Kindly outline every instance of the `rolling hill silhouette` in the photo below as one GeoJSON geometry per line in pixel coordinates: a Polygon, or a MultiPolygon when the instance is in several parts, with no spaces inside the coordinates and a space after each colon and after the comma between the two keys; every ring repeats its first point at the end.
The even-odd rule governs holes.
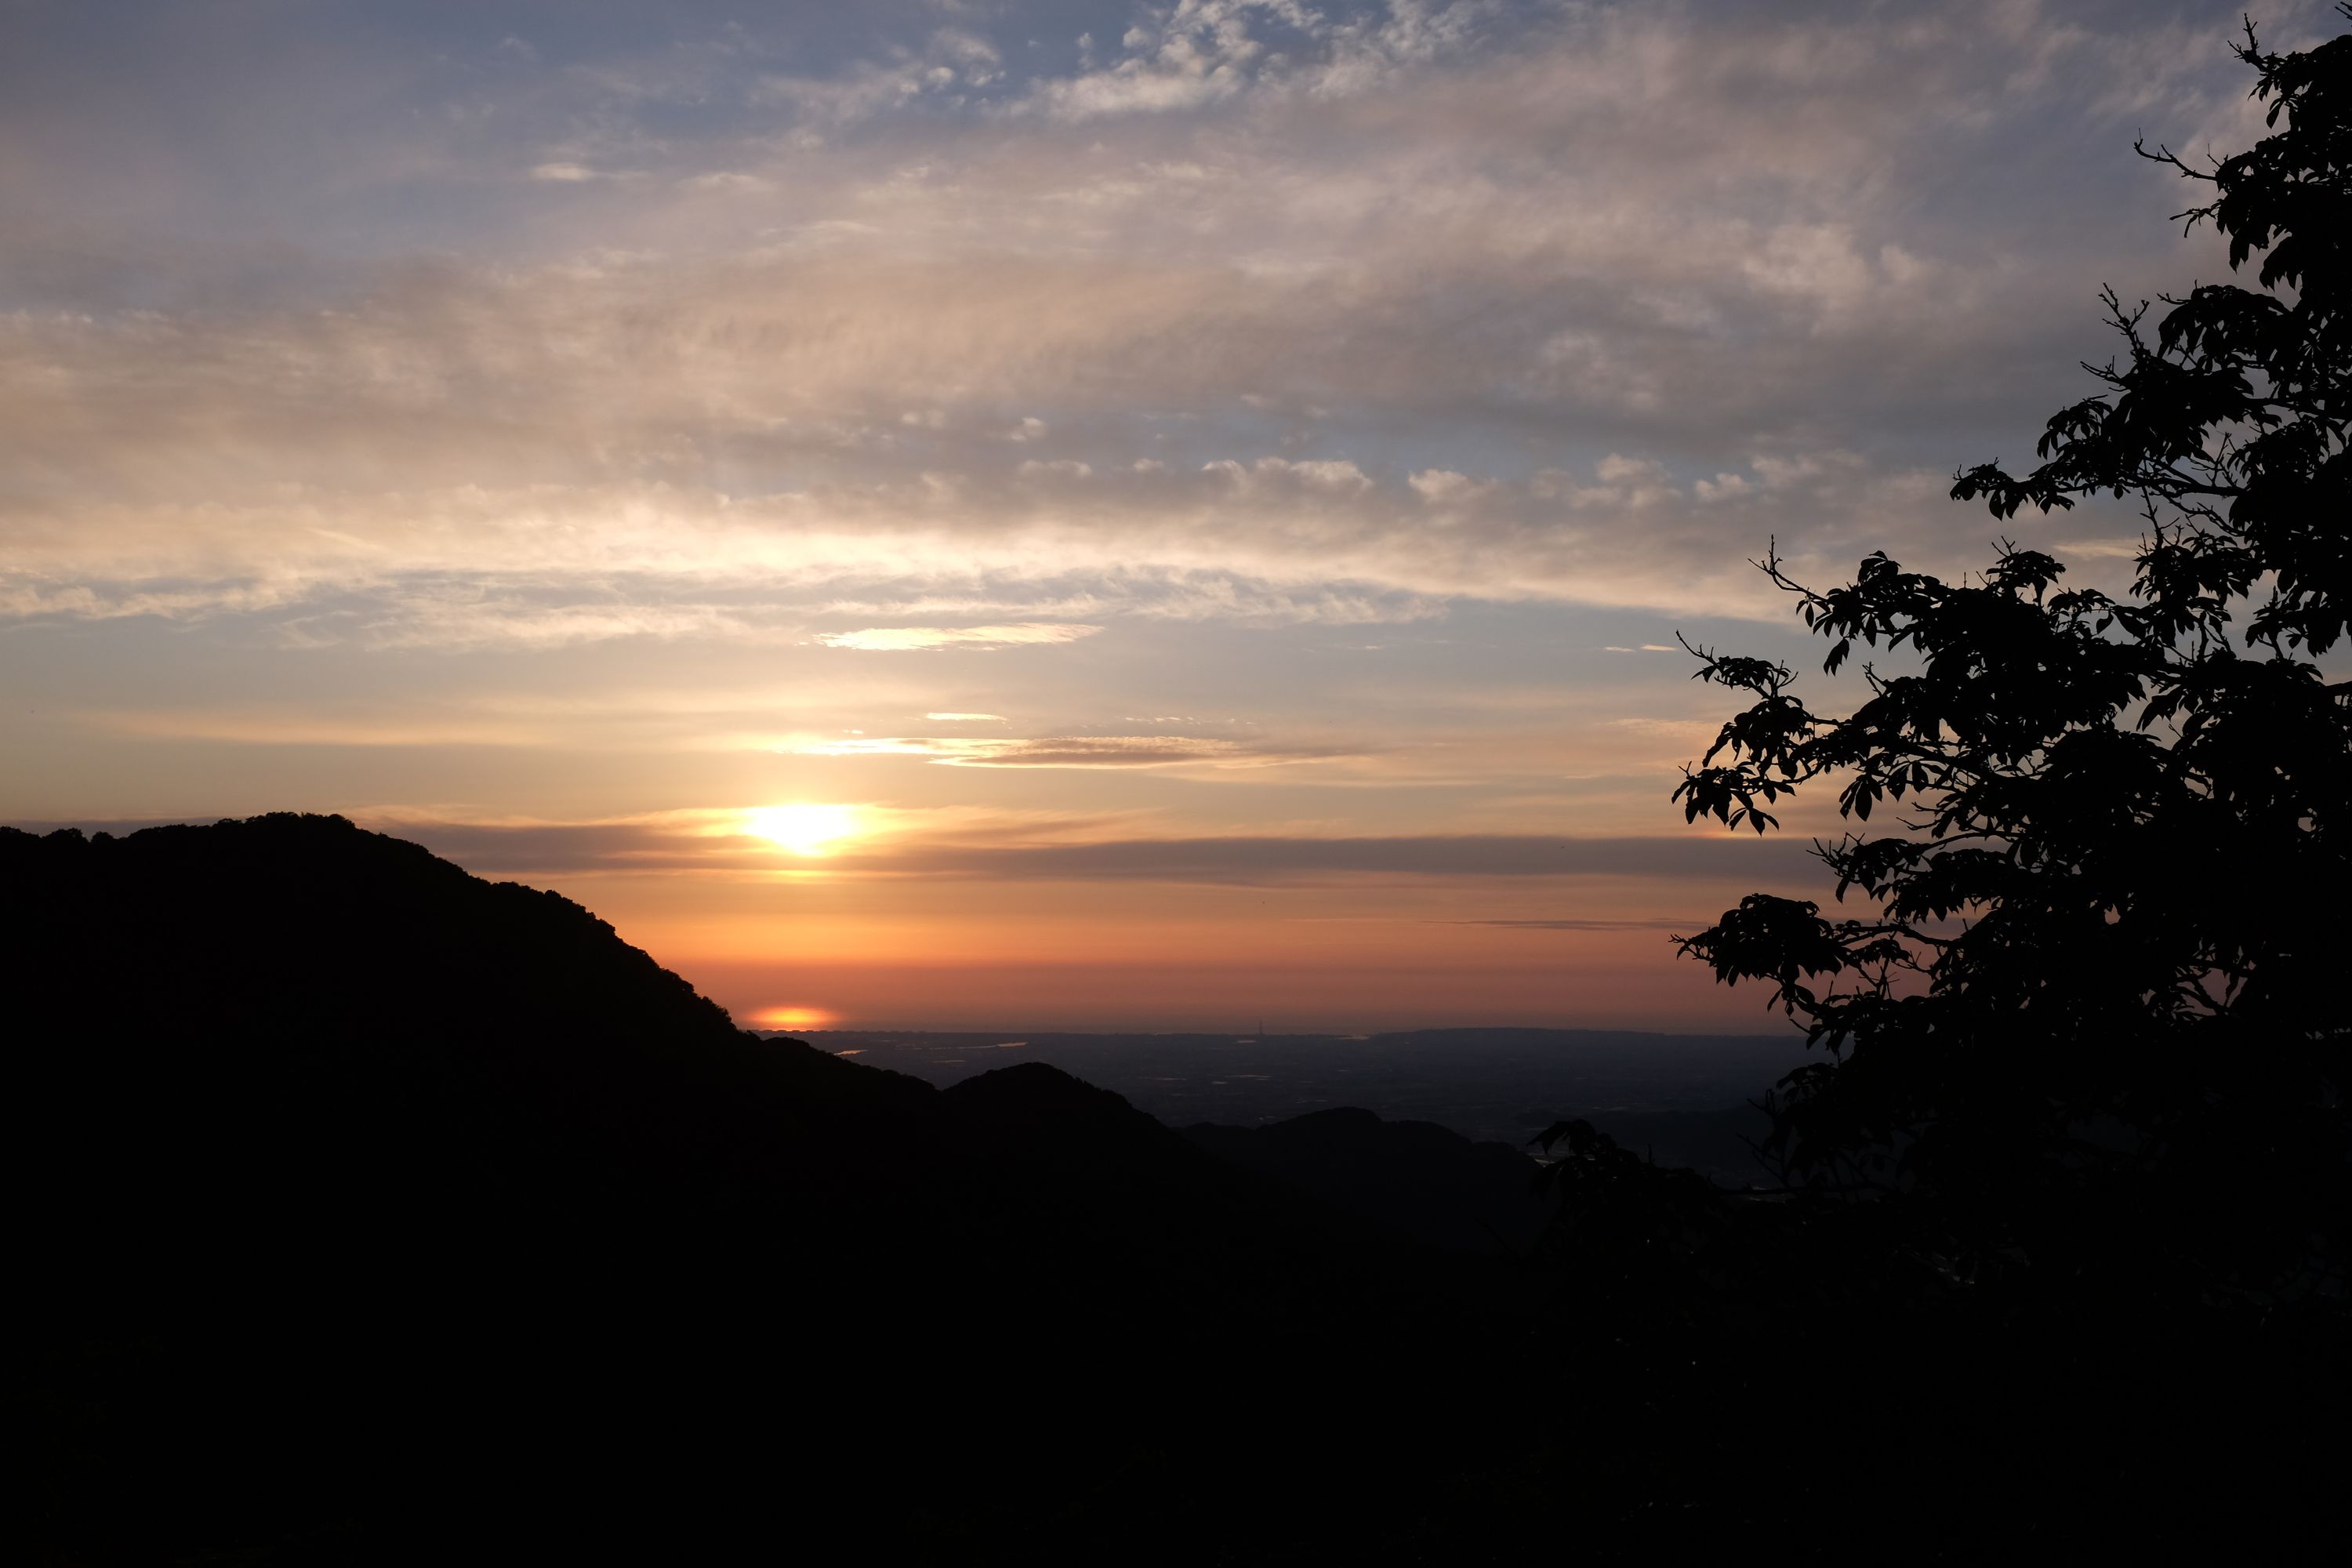
{"type": "Polygon", "coordinates": [[[1473,1269],[1434,1270],[1379,1204],[1339,1206],[1208,1153],[1113,1095],[1034,1063],[937,1089],[784,1040],[755,1038],[588,912],[553,894],[478,879],[415,846],[330,817],[277,816],[112,837],[0,832],[34,1263],[36,1384],[58,1437],[39,1478],[49,1539],[98,1556],[286,1555],[447,1538],[531,1549],[635,1531],[673,1545],[822,1496],[879,1542],[1018,1538],[1036,1548],[1170,1507],[1178,1536],[1385,1484],[1406,1460],[1387,1412],[1456,1376],[1460,1360],[1399,1353],[1400,1329],[1491,1319],[1496,1298],[1473,1269]],[[1278,1388],[1289,1419],[1269,1429],[1192,1395],[1278,1388]]]}

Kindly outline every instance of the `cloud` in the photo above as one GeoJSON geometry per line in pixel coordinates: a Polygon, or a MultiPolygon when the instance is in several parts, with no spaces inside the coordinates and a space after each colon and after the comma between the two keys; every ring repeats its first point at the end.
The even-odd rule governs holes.
{"type": "Polygon", "coordinates": [[[1780,616],[1744,562],[1771,534],[1802,570],[1840,571],[1873,545],[1945,569],[1979,552],[1944,494],[1953,467],[2025,444],[2099,343],[2084,296],[2098,279],[2148,294],[2211,261],[2202,244],[2150,249],[2116,210],[2168,197],[2115,171],[2118,131],[2079,83],[2129,79],[2137,123],[2233,129],[2243,89],[2217,47],[2231,19],[2218,6],[2174,28],[2048,16],[2007,0],[1928,8],[1391,6],[1383,10],[1192,0],[1151,10],[1094,63],[1012,84],[1003,38],[940,31],[880,58],[778,77],[774,55],[729,39],[505,82],[497,100],[401,114],[337,168],[357,189],[439,194],[465,221],[446,247],[390,226],[363,262],[156,241],[199,211],[313,221],[258,174],[235,192],[126,185],[97,109],[56,105],[58,158],[0,245],[16,309],[0,315],[0,470],[8,473],[0,616],[312,616],[339,598],[354,613],[309,630],[380,647],[538,647],[610,637],[759,641],[844,599],[897,607],[958,594],[1024,623],[1076,596],[1085,615],[1338,622],[1429,616],[1463,598],[1780,616]],[[1969,174],[2028,147],[2042,160],[2032,188],[1994,193],[1969,174]],[[480,167],[531,171],[537,195],[474,194],[480,167]],[[483,591],[479,616],[448,612],[453,582],[483,591]]]}
{"type": "Polygon", "coordinates": [[[1098,634],[1103,628],[1093,625],[1034,623],[969,627],[898,627],[817,634],[815,640],[828,647],[872,651],[929,651],[953,647],[974,651],[990,651],[1013,647],[1067,644],[1098,634]]]}
{"type": "Polygon", "coordinates": [[[1476,25],[1499,11],[1493,0],[1461,0],[1444,5],[1397,0],[1384,19],[1366,16],[1340,18],[1296,0],[1184,0],[1178,5],[1140,8],[1120,40],[1121,56],[1108,65],[1038,83],[1012,110],[1075,123],[1118,116],[1177,113],[1223,102],[1251,91],[1303,92],[1314,98],[1343,98],[1381,86],[1402,66],[1432,61],[1463,47],[1475,36],[1476,25]]]}
{"type": "Polygon", "coordinates": [[[120,708],[92,710],[84,721],[98,730],[122,735],[267,746],[440,748],[520,748],[543,745],[557,738],[554,726],[496,715],[393,710],[326,713],[305,710],[176,704],[163,709],[120,708]]]}
{"type": "MultiPolygon", "coordinates": [[[[628,872],[724,871],[761,863],[751,845],[657,822],[630,821],[577,824],[542,823],[472,823],[362,816],[361,825],[415,841],[475,873],[534,871],[543,873],[579,871],[628,872]]],[[[778,863],[772,853],[765,863],[778,863]]]]}
{"type": "MultiPolygon", "coordinates": [[[[1237,836],[1104,837],[1101,821],[965,820],[953,814],[887,813],[887,842],[837,846],[820,867],[827,877],[1263,885],[1402,879],[1524,881],[1589,877],[1781,885],[1817,880],[1820,868],[1806,842],[1717,835],[1601,837],[1494,835],[1361,837],[1237,836]]],[[[361,825],[414,840],[476,872],[764,872],[809,867],[742,828],[742,812],[703,810],[596,822],[465,821],[412,813],[351,812],[361,825]]],[[[1469,921],[1452,923],[1585,930],[1573,923],[1469,921]]],[[[1622,924],[1645,930],[1657,922],[1634,920],[1622,924]]]]}
{"type": "Polygon", "coordinates": [[[421,584],[409,584],[394,605],[377,611],[298,616],[279,623],[283,640],[293,646],[327,646],[348,639],[377,649],[424,648],[452,652],[488,648],[541,650],[623,639],[676,640],[680,639],[778,640],[788,634],[756,608],[703,603],[545,603],[520,594],[499,594],[457,588],[440,595],[421,584]]]}
{"type": "Polygon", "coordinates": [[[1514,879],[1588,876],[1788,879],[1819,875],[1809,844],[1776,839],[1752,842],[1727,837],[1628,837],[1572,839],[1543,837],[1461,835],[1331,838],[1255,837],[1150,839],[997,848],[984,846],[940,847],[915,858],[926,874],[1029,879],[1134,880],[1250,884],[1360,877],[1514,879]]]}
{"type": "Polygon", "coordinates": [[[1003,716],[989,713],[945,711],[926,712],[924,717],[927,721],[947,722],[1005,722],[1003,716]]]}
{"type": "Polygon", "coordinates": [[[2147,544],[2143,538],[2110,538],[2106,539],[2079,539],[2056,542],[2054,550],[2063,556],[2102,559],[2136,560],[2147,544]]]}
{"type": "Polygon", "coordinates": [[[975,626],[882,625],[814,635],[824,646],[876,652],[1063,643],[1098,632],[1108,616],[1265,624],[1357,625],[1427,619],[1454,599],[1606,604],[1777,620],[1786,607],[1746,563],[1754,543],[1775,533],[1801,573],[1845,572],[1852,560],[1823,556],[1823,517],[1871,518],[1872,541],[1922,566],[1957,551],[1944,473],[1825,469],[1730,503],[1623,496],[1601,487],[1564,498],[1544,479],[1465,487],[1433,529],[1418,495],[1339,462],[1318,468],[1216,462],[1192,473],[929,474],[737,500],[642,483],[259,496],[244,505],[104,505],[68,496],[19,504],[0,575],[0,616],[276,616],[307,638],[337,637],[379,647],[547,647],[617,637],[760,641],[852,604],[883,615],[1008,612],[1025,618],[975,626]]]}
{"type": "Polygon", "coordinates": [[[909,756],[955,767],[1129,769],[1192,765],[1224,770],[1360,757],[1364,750],[1338,746],[1293,745],[1175,735],[986,740],[925,737],[859,738],[815,742],[793,748],[798,754],[822,756],[909,756]]]}
{"type": "Polygon", "coordinates": [[[689,176],[680,183],[688,189],[743,194],[767,194],[776,189],[773,182],[764,176],[735,171],[719,170],[689,176]]]}

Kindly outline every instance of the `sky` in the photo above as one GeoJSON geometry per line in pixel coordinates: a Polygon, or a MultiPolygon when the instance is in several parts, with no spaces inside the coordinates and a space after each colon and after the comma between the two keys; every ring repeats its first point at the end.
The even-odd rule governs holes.
{"type": "MultiPolygon", "coordinates": [[[[2000,524],[1946,496],[1957,468],[2030,457],[2042,424],[2109,353],[2096,289],[2145,298],[2226,274],[2219,249],[2170,217],[2190,199],[2132,140],[2230,153],[2263,133],[2231,43],[2236,4],[1578,4],[1492,0],[877,0],[857,6],[739,0],[9,0],[0,58],[0,821],[41,828],[327,810],[583,902],[752,1026],[1362,1030],[1463,1025],[1769,1030],[1760,993],[1723,990],[1671,946],[1750,890],[1829,898],[1808,839],[1840,830],[1827,791],[1763,841],[1685,822],[1668,794],[1731,709],[1679,641],[1818,664],[1821,651],[1749,563],[1774,541],[1802,578],[1833,584],[1873,549],[1943,574],[1982,566],[2000,524]]],[[[2095,506],[2007,527],[2100,586],[2126,577],[2134,520],[2095,506]]],[[[2335,32],[2323,5],[2289,0],[2258,15],[2266,47],[2298,47],[2335,32]]]]}

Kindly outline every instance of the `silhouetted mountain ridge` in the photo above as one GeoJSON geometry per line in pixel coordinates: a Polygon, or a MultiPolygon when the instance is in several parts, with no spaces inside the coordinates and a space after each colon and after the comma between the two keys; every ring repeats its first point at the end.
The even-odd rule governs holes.
{"type": "MultiPolygon", "coordinates": [[[[879,1483],[849,1458],[887,1449],[909,1409],[948,1407],[998,1439],[898,1523],[919,1533],[1011,1506],[1010,1465],[1067,1466],[1076,1491],[1025,1510],[1076,1521],[1155,1480],[1133,1466],[1228,1465],[1258,1439],[1231,1436],[1232,1453],[1100,1444],[1139,1374],[1287,1387],[1343,1409],[1381,1324],[1481,1310],[1457,1280],[1420,1268],[1404,1237],[1207,1153],[1118,1097],[1036,1062],[1008,1067],[942,1089],[787,1040],[753,1037],[589,912],[554,894],[480,880],[413,846],[329,817],[280,816],[111,837],[0,831],[0,871],[20,1055],[42,1398],[107,1413],[47,1451],[50,1532],[116,1553],[267,1548],[425,1527],[375,1516],[396,1495],[429,1496],[437,1521],[562,1517],[606,1530],[642,1499],[818,1476],[848,1497],[879,1483]],[[944,1328],[980,1358],[933,1355],[944,1328]]],[[[1391,1400],[1425,1374],[1391,1358],[1379,1397],[1391,1400]]]]}

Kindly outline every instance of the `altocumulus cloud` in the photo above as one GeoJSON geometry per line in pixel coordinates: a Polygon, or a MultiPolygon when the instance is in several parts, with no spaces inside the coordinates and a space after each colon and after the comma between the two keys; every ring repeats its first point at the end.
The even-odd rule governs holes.
{"type": "MultiPolygon", "coordinates": [[[[225,113],[116,127],[126,100],[0,90],[11,139],[46,149],[26,216],[1,235],[0,464],[11,477],[0,543],[0,616],[299,616],[335,595],[370,600],[377,646],[497,642],[499,617],[405,613],[455,579],[609,610],[516,616],[516,645],[636,637],[744,641],[857,592],[913,605],[951,583],[1024,627],[1077,581],[1099,613],[1341,620],[1482,597],[1778,615],[1739,560],[1769,532],[1801,566],[1864,535],[1926,566],[1974,549],[1940,498],[1952,465],[2016,440],[2076,374],[2085,292],[2103,279],[2145,294],[2184,265],[2096,205],[2118,184],[2114,151],[2143,124],[2181,145],[2244,145],[2255,127],[2221,45],[2235,12],[2201,2],[2182,17],[1990,0],[1923,7],[1193,4],[1138,8],[1097,52],[1027,55],[1032,17],[981,14],[807,72],[749,24],[722,48],[663,47],[569,69],[514,50],[415,79],[311,80],[318,97],[362,107],[319,131],[345,209],[377,192],[464,216],[449,236],[387,221],[311,256],[281,298],[238,246],[150,244],[195,211],[300,241],[317,193],[259,172],[296,166],[288,146],[197,144],[191,166],[240,171],[218,194],[126,173],[116,134],[234,138],[253,116],[225,113]],[[668,608],[716,584],[760,599],[688,615],[668,608]],[[2031,156],[2041,171],[2030,192],[1978,174],[2031,156]]],[[[283,90],[262,58],[224,61],[189,90],[226,107],[283,90]]],[[[2273,20],[2282,47],[2319,7],[2293,0],[2273,20]]],[[[904,608],[842,638],[922,630],[904,608]]],[[[965,640],[834,644],[866,650],[1014,645],[965,640]]]]}

